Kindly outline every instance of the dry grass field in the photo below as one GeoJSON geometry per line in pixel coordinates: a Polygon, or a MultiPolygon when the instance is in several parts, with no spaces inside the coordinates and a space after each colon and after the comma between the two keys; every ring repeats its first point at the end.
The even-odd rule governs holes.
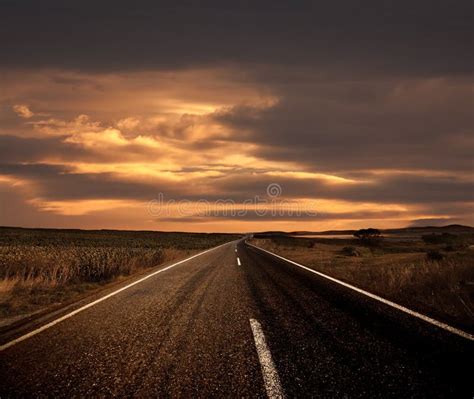
{"type": "Polygon", "coordinates": [[[157,232],[57,230],[40,229],[0,228],[0,325],[7,323],[17,317],[43,309],[51,305],[68,302],[109,283],[171,260],[182,258],[233,239],[238,236],[219,234],[169,233],[157,232]]]}
{"type": "Polygon", "coordinates": [[[330,239],[277,236],[252,239],[254,244],[344,281],[416,310],[469,330],[474,331],[474,250],[469,247],[473,242],[473,236],[464,236],[464,245],[457,248],[441,243],[426,243],[422,240],[391,240],[386,242],[382,240],[374,247],[362,244],[358,239],[330,239]]]}

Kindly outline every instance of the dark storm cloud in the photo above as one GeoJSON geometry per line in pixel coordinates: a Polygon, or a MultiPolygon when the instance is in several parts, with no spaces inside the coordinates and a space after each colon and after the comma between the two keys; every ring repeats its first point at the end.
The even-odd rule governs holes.
{"type": "Polygon", "coordinates": [[[289,84],[275,84],[277,92],[281,93],[282,100],[274,106],[263,110],[245,106],[239,106],[217,112],[214,116],[216,120],[244,134],[236,135],[236,139],[261,144],[254,154],[266,159],[278,161],[294,161],[306,164],[311,169],[346,173],[351,170],[377,168],[382,169],[398,168],[452,170],[472,171],[474,146],[472,131],[474,123],[472,82],[470,78],[413,80],[381,80],[373,79],[358,81],[323,80],[313,77],[307,70],[305,83],[292,82],[288,77],[289,84]]]}
{"type": "Polygon", "coordinates": [[[157,199],[160,193],[164,195],[164,201],[197,201],[203,199],[207,201],[216,201],[229,198],[236,201],[243,201],[249,197],[245,188],[231,197],[211,189],[215,186],[214,181],[207,181],[188,179],[184,185],[181,181],[175,181],[162,178],[148,179],[142,182],[134,177],[126,177],[111,173],[76,173],[72,167],[42,163],[27,164],[19,163],[0,163],[0,176],[7,176],[17,180],[30,182],[35,192],[35,196],[47,200],[55,201],[70,200],[113,199],[123,199],[147,201],[157,199]],[[207,188],[204,195],[199,194],[203,188],[207,188]]]}
{"type": "Polygon", "coordinates": [[[336,68],[361,72],[367,70],[385,72],[434,74],[461,73],[471,70],[472,65],[465,60],[471,57],[472,25],[472,2],[463,0],[452,2],[433,0],[403,1],[371,0],[363,3],[342,1],[322,2],[304,1],[210,2],[172,1],[95,1],[65,2],[61,0],[39,1],[3,0],[0,6],[0,41],[2,65],[9,67],[49,67],[85,70],[113,70],[171,68],[208,65],[222,62],[253,63],[268,63],[284,65],[309,65],[332,69],[336,68]]]}
{"type": "MultiPolygon", "coordinates": [[[[71,168],[56,165],[40,164],[23,165],[19,164],[0,164],[0,174],[30,181],[35,185],[39,197],[52,200],[81,199],[131,199],[150,200],[156,198],[162,192],[165,200],[212,201],[229,199],[238,203],[257,196],[262,199],[268,198],[266,191],[268,184],[277,183],[282,187],[282,199],[308,198],[317,199],[334,199],[358,202],[402,203],[415,204],[434,204],[446,202],[465,202],[474,201],[474,183],[453,178],[410,176],[380,176],[372,181],[347,184],[332,184],[323,179],[299,179],[240,173],[203,181],[189,179],[186,186],[180,182],[157,178],[141,182],[109,173],[73,173],[71,168]]],[[[440,211],[453,213],[456,207],[452,205],[437,206],[440,211]]],[[[456,212],[462,211],[463,207],[456,212]]]]}
{"type": "Polygon", "coordinates": [[[67,160],[82,158],[91,157],[91,153],[78,146],[73,144],[64,143],[61,137],[44,138],[40,139],[34,138],[23,138],[16,136],[0,135],[0,159],[5,163],[37,162],[49,157],[60,157],[67,160]]]}
{"type": "Polygon", "coordinates": [[[117,149],[112,146],[109,148],[102,148],[86,147],[78,143],[68,142],[67,139],[71,136],[63,136],[36,138],[32,137],[23,137],[7,135],[0,135],[0,160],[5,163],[26,163],[43,162],[53,160],[60,161],[69,163],[74,162],[90,162],[94,163],[121,162],[138,160],[143,161],[154,161],[161,153],[159,149],[148,147],[130,142],[122,146],[119,157],[117,149]]]}
{"type": "Polygon", "coordinates": [[[224,192],[232,198],[241,198],[247,193],[247,198],[257,195],[262,198],[266,197],[266,189],[269,184],[276,183],[281,186],[283,198],[311,198],[315,200],[322,199],[331,199],[361,202],[402,203],[433,203],[446,201],[461,202],[474,201],[474,182],[449,177],[405,175],[385,176],[378,176],[368,181],[363,181],[347,184],[332,183],[323,178],[300,179],[250,174],[240,174],[214,180],[214,185],[219,191],[224,192]]]}
{"type": "MultiPolygon", "coordinates": [[[[49,200],[106,199],[154,199],[162,187],[160,180],[156,180],[156,185],[152,184],[143,184],[133,181],[120,180],[112,174],[108,173],[72,173],[71,169],[66,167],[46,164],[33,164],[29,165],[15,164],[0,164],[0,175],[4,175],[24,180],[31,181],[38,197],[49,200]]],[[[171,192],[171,187],[167,183],[167,187],[171,192]]]]}

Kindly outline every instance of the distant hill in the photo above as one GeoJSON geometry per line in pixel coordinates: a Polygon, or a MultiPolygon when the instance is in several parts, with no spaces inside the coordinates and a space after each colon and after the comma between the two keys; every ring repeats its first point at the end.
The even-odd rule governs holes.
{"type": "Polygon", "coordinates": [[[390,229],[382,230],[382,232],[392,234],[400,234],[415,233],[419,234],[434,233],[441,233],[445,232],[461,234],[464,233],[474,233],[474,229],[473,227],[456,224],[444,226],[434,226],[414,227],[410,227],[398,229],[390,229]]]}
{"type": "MultiPolygon", "coordinates": [[[[442,234],[446,232],[456,234],[474,234],[474,227],[467,226],[456,224],[451,224],[453,225],[441,226],[410,227],[391,229],[380,229],[382,234],[399,234],[404,235],[414,234],[418,235],[436,233],[442,234]]],[[[289,235],[296,236],[319,235],[351,235],[358,230],[328,230],[324,231],[295,231],[291,232],[277,231],[272,231],[256,233],[257,234],[269,236],[270,235],[289,235]]]]}

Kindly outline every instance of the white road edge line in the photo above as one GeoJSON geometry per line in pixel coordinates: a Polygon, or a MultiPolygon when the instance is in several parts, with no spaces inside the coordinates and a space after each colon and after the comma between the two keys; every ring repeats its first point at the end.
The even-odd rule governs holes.
{"type": "Polygon", "coordinates": [[[361,294],[383,303],[400,311],[422,320],[437,327],[474,342],[474,335],[454,327],[432,318],[417,312],[391,301],[379,296],[337,279],[288,259],[269,251],[251,244],[249,243],[245,243],[248,245],[262,251],[274,256],[294,265],[313,273],[317,275],[355,291],[361,294]]]}
{"type": "Polygon", "coordinates": [[[237,258],[237,262],[238,266],[241,266],[241,262],[238,256],[237,258]]]}
{"type": "Polygon", "coordinates": [[[99,303],[150,278],[156,275],[204,254],[228,244],[227,242],[216,247],[204,251],[189,257],[152,273],[106,295],[79,308],[67,314],[44,325],[26,334],[4,344],[0,346],[0,352],[45,330],[99,303]]]}
{"type": "Polygon", "coordinates": [[[273,361],[271,353],[267,345],[265,337],[260,323],[255,319],[249,319],[252,331],[258,356],[260,363],[267,395],[269,399],[278,398],[283,398],[285,397],[277,370],[273,361]]]}

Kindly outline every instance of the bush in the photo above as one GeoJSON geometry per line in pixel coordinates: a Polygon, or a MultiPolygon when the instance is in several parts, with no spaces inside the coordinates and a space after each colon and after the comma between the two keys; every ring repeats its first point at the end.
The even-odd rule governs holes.
{"type": "Polygon", "coordinates": [[[342,251],[343,255],[348,256],[361,256],[361,254],[355,247],[351,246],[347,246],[342,249],[342,251]]]}
{"type": "Polygon", "coordinates": [[[446,233],[439,234],[431,233],[433,234],[422,235],[422,240],[427,244],[431,244],[438,245],[442,244],[454,246],[463,245],[463,238],[458,235],[453,234],[444,232],[446,233]]]}
{"type": "Polygon", "coordinates": [[[382,238],[381,234],[379,230],[374,228],[369,228],[365,229],[361,229],[354,233],[353,235],[358,238],[359,238],[362,243],[369,246],[375,246],[379,244],[382,238]]]}

